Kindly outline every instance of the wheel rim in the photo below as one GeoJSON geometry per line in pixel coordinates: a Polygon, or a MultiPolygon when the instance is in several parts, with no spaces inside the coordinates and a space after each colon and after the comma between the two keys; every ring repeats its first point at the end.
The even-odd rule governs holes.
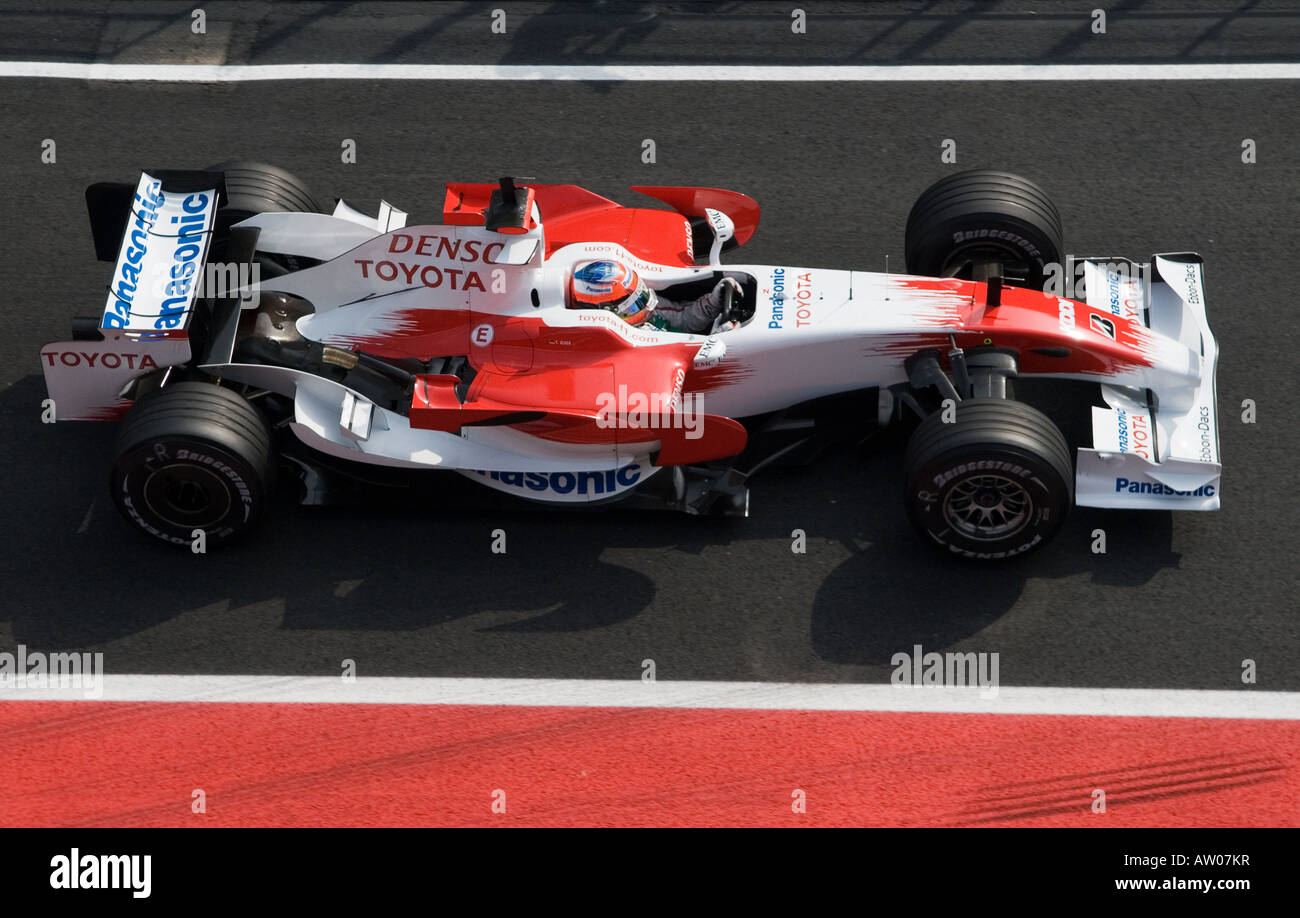
{"type": "Polygon", "coordinates": [[[228,514],[231,504],[230,492],[221,478],[210,468],[183,463],[171,463],[151,471],[143,486],[143,496],[147,507],[156,517],[174,526],[182,527],[205,528],[224,518],[228,514]]]}
{"type": "Polygon", "coordinates": [[[1024,487],[1010,478],[1000,475],[977,475],[961,479],[949,489],[944,501],[943,511],[946,523],[956,531],[969,538],[984,541],[1000,540],[1014,534],[1027,525],[1033,508],[1032,500],[1024,487]]]}
{"type": "Polygon", "coordinates": [[[995,265],[1000,276],[1009,281],[1028,281],[1033,268],[1022,252],[1014,248],[985,240],[976,243],[960,246],[952,251],[944,261],[939,274],[944,277],[954,277],[969,280],[974,279],[977,265],[995,265]]]}

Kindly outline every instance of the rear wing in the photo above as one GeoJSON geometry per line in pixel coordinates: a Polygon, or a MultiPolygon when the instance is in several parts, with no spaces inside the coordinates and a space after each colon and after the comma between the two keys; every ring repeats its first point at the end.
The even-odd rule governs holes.
{"type": "Polygon", "coordinates": [[[1192,253],[1154,255],[1150,266],[1139,266],[1121,259],[1085,261],[1087,302],[1093,309],[1138,321],[1157,335],[1186,347],[1196,372],[1184,383],[1143,390],[1104,384],[1100,387],[1108,408],[1093,407],[1093,449],[1079,449],[1076,477],[1076,505],[1108,508],[1214,510],[1220,507],[1220,461],[1215,383],[1218,349],[1206,317],[1202,258],[1192,253]]]}
{"type": "Polygon", "coordinates": [[[192,358],[188,329],[207,263],[216,213],[224,197],[224,179],[221,173],[162,171],[142,173],[137,184],[97,183],[85,191],[98,258],[115,263],[101,316],[74,321],[73,340],[45,344],[39,355],[56,420],[116,420],[130,407],[136,379],[187,362],[192,358]]]}
{"type": "Polygon", "coordinates": [[[129,200],[124,200],[121,185],[94,185],[86,190],[97,250],[103,258],[116,227],[119,241],[116,260],[99,328],[155,337],[182,336],[189,323],[206,264],[223,183],[220,173],[192,172],[159,172],[156,176],[143,172],[129,200]]]}

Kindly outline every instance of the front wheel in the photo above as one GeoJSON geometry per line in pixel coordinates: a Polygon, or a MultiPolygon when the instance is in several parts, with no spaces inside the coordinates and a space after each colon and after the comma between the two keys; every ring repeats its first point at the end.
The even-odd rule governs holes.
{"type": "Polygon", "coordinates": [[[110,484],[114,499],[123,515],[145,533],[174,545],[193,545],[200,529],[206,544],[215,546],[232,541],[250,531],[259,520],[273,484],[274,458],[268,429],[257,409],[233,391],[210,383],[185,381],[168,385],[145,396],[127,413],[117,438],[110,484]]]}
{"type": "Polygon", "coordinates": [[[943,550],[967,558],[986,560],[1010,558],[1040,547],[1057,533],[1073,503],[1073,476],[1069,449],[1057,426],[1042,413],[1024,403],[999,399],[975,398],[958,403],[951,423],[945,423],[942,411],[930,415],[914,432],[905,455],[905,503],[911,521],[930,543],[943,550]]]}
{"type": "Polygon", "coordinates": [[[1062,225],[1058,209],[1039,186],[1020,176],[989,170],[974,170],[949,175],[923,192],[909,214],[905,232],[905,254],[908,273],[983,281],[996,275],[1017,286],[1043,289],[1054,267],[1063,261],[1062,225]]]}

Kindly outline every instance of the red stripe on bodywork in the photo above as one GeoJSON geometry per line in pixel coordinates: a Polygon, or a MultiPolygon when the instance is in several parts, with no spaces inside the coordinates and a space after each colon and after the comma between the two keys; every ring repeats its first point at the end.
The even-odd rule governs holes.
{"type": "Polygon", "coordinates": [[[1151,332],[1138,322],[1094,310],[1086,303],[1057,297],[1037,290],[1008,286],[1002,288],[999,307],[987,307],[987,284],[951,278],[891,277],[889,287],[900,292],[907,302],[924,304],[925,313],[912,318],[917,325],[930,325],[952,329],[961,348],[988,345],[1019,350],[1019,372],[1024,374],[1047,373],[1072,373],[1104,376],[1151,366],[1154,349],[1151,332]],[[1114,323],[1117,332],[1115,340],[1099,333],[1090,326],[1090,314],[1103,315],[1114,323]],[[1067,356],[1050,356],[1034,352],[1036,348],[1069,350],[1067,356]],[[1060,302],[1070,305],[1074,317],[1063,324],[1060,302]]]}
{"type": "Polygon", "coordinates": [[[375,319],[376,329],[372,333],[351,335],[339,334],[326,336],[323,342],[340,347],[352,347],[374,355],[390,358],[414,357],[419,359],[466,354],[469,349],[469,334],[474,317],[469,309],[423,308],[403,308],[384,313],[375,319]]]}
{"type": "Polygon", "coordinates": [[[756,373],[756,367],[732,357],[724,357],[722,361],[713,367],[702,370],[696,370],[688,375],[687,392],[709,392],[743,383],[756,373]]]}

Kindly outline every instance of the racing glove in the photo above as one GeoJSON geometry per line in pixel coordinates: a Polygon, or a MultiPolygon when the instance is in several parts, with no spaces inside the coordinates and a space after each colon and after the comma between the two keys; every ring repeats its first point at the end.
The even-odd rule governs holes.
{"type": "MultiPolygon", "coordinates": [[[[732,278],[723,278],[710,292],[693,301],[676,302],[660,297],[651,317],[652,323],[659,328],[682,333],[705,334],[721,330],[714,327],[722,308],[724,287],[729,286],[733,288],[733,298],[738,302],[741,295],[741,285],[732,278]]],[[[729,323],[727,327],[734,327],[734,323],[729,323]]]]}

